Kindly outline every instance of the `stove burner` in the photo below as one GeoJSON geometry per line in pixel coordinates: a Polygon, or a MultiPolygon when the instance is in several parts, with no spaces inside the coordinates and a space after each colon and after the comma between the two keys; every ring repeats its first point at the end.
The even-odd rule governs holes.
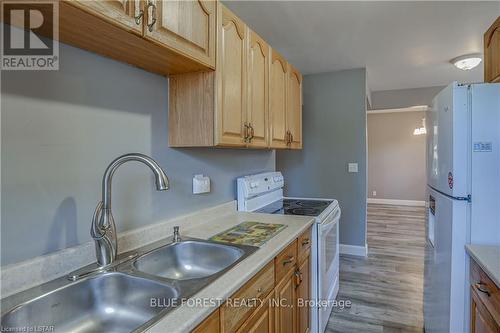
{"type": "Polygon", "coordinates": [[[316,207],[314,208],[321,207],[325,207],[329,205],[329,202],[327,201],[310,200],[308,201],[297,201],[296,204],[297,206],[306,207],[316,207]]]}
{"type": "Polygon", "coordinates": [[[286,213],[294,215],[308,215],[315,216],[320,214],[321,212],[321,210],[313,208],[307,207],[300,207],[298,208],[294,208],[288,209],[287,208],[286,213]]]}

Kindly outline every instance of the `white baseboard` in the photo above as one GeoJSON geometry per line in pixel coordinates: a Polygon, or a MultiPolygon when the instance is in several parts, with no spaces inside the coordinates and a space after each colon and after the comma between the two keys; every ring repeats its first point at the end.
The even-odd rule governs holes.
{"type": "Polygon", "coordinates": [[[361,256],[366,257],[368,252],[368,248],[367,245],[363,246],[359,246],[344,244],[340,244],[339,246],[340,250],[340,254],[344,254],[357,256],[361,256]]]}
{"type": "Polygon", "coordinates": [[[373,198],[368,198],[367,201],[368,203],[379,204],[392,205],[413,206],[419,206],[424,207],[426,206],[426,202],[424,201],[410,200],[387,199],[373,198]]]}

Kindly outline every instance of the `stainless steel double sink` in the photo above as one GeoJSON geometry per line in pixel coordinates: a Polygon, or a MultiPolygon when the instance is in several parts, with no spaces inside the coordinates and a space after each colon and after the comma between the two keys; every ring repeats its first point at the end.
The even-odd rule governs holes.
{"type": "Polygon", "coordinates": [[[71,282],[66,276],[1,300],[2,301],[1,329],[13,331],[32,330],[36,328],[51,332],[138,332],[146,330],[175,308],[176,300],[189,298],[258,249],[257,247],[214,242],[200,239],[187,238],[175,243],[161,241],[142,248],[136,251],[123,254],[119,264],[108,269],[93,271],[91,265],[86,268],[92,273],[71,282]]]}

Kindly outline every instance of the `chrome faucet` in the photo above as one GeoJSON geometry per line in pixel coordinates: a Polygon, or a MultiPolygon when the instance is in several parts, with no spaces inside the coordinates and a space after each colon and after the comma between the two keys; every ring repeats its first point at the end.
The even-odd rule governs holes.
{"type": "Polygon", "coordinates": [[[95,242],[97,262],[100,267],[111,265],[115,261],[117,254],[117,240],[116,229],[111,207],[111,187],[113,175],[118,167],[127,162],[132,161],[136,161],[141,162],[148,166],[154,174],[156,183],[156,187],[158,191],[169,190],[169,180],[165,173],[158,164],[151,158],[145,155],[138,153],[131,153],[119,157],[112,162],[107,168],[104,174],[102,182],[102,200],[98,203],[93,216],[91,230],[91,235],[95,242]]]}

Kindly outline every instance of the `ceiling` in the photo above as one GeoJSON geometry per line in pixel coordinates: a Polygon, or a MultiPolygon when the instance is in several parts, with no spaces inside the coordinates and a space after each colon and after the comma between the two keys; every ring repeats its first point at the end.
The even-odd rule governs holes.
{"type": "Polygon", "coordinates": [[[500,1],[482,2],[421,1],[417,2],[407,1],[392,2],[386,1],[348,2],[330,1],[225,1],[226,5],[232,10],[304,74],[324,72],[363,67],[367,68],[369,89],[372,91],[413,88],[445,85],[455,80],[462,82],[475,82],[483,80],[483,65],[466,72],[456,69],[449,61],[453,58],[464,54],[482,52],[482,36],[487,29],[500,13],[500,1]]]}

